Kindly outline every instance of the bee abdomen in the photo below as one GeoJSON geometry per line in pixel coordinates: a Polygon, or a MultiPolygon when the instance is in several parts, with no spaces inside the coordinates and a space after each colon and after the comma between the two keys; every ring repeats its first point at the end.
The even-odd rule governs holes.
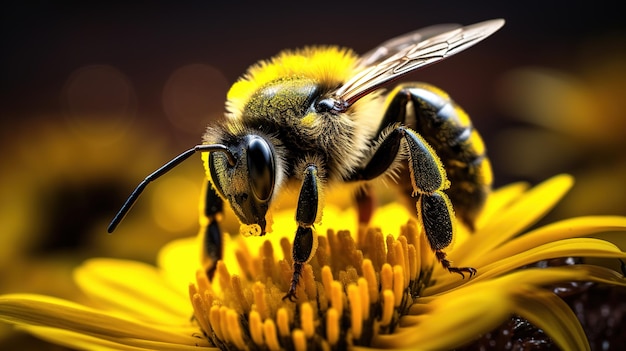
{"type": "Polygon", "coordinates": [[[391,93],[386,114],[384,120],[388,122],[394,118],[397,120],[398,116],[405,116],[403,123],[417,132],[431,145],[441,160],[451,184],[450,188],[446,191],[454,207],[457,216],[473,230],[476,218],[480,212],[491,189],[492,178],[492,171],[486,152],[483,140],[473,126],[469,117],[465,111],[449,98],[447,94],[434,86],[422,83],[410,83],[399,86],[391,93]]]}

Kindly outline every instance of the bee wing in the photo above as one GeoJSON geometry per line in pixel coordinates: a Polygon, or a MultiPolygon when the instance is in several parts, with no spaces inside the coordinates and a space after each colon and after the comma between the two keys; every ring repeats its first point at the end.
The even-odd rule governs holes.
{"type": "Polygon", "coordinates": [[[504,20],[496,19],[465,26],[449,24],[426,27],[389,40],[363,55],[360,59],[358,65],[363,69],[334,92],[334,98],[342,102],[343,107],[347,108],[359,99],[388,82],[412,71],[451,56],[475,44],[492,34],[504,25],[504,20]]]}
{"type": "Polygon", "coordinates": [[[362,68],[374,66],[403,50],[420,42],[423,42],[431,38],[443,33],[451,32],[462,27],[458,24],[439,24],[423,28],[393,38],[382,43],[377,47],[361,55],[358,64],[362,68]]]}

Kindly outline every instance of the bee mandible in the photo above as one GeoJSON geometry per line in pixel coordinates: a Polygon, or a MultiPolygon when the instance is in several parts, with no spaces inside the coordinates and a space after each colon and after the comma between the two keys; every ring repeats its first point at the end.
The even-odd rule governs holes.
{"type": "Polygon", "coordinates": [[[362,190],[355,192],[360,222],[367,223],[371,216],[372,195],[367,191],[369,182],[382,177],[391,177],[411,207],[415,205],[418,219],[438,260],[448,271],[471,277],[477,272],[473,267],[453,267],[443,250],[451,243],[455,232],[457,218],[471,229],[491,189],[492,173],[482,140],[466,113],[441,90],[426,83],[403,83],[387,93],[382,89],[390,82],[408,73],[453,55],[488,37],[504,24],[504,19],[495,19],[467,26],[441,25],[427,27],[389,40],[359,57],[351,50],[332,46],[283,51],[272,59],[255,64],[232,86],[227,95],[225,121],[207,128],[202,143],[182,153],[146,177],[131,194],[107,228],[111,233],[124,217],[147,185],[197,152],[202,154],[208,183],[206,187],[205,226],[202,230],[204,268],[209,279],[213,277],[217,263],[222,257],[222,232],[220,228],[224,202],[227,201],[241,223],[240,233],[247,235],[263,235],[268,232],[273,201],[282,190],[294,189],[299,193],[295,215],[295,234],[292,246],[293,272],[288,292],[284,298],[296,301],[296,290],[303,267],[314,255],[318,243],[314,227],[322,217],[324,193],[333,186],[351,184],[362,190]]]}

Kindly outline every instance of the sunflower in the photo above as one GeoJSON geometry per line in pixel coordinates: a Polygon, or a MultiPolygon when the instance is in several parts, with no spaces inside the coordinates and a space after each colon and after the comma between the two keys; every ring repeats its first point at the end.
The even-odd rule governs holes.
{"type": "Polygon", "coordinates": [[[165,246],[159,254],[158,267],[139,262],[108,259],[90,259],[75,270],[75,281],[92,300],[90,307],[48,296],[17,294],[0,296],[0,318],[43,339],[76,349],[165,350],[189,350],[198,348],[266,350],[293,349],[450,349],[464,346],[495,329],[514,316],[522,318],[543,331],[562,349],[589,349],[585,333],[574,313],[552,288],[560,283],[585,282],[626,286],[623,275],[602,265],[582,264],[541,267],[533,263],[563,257],[626,259],[626,254],[609,241],[587,237],[594,233],[626,230],[626,218],[615,216],[578,217],[531,229],[532,225],[555,205],[574,182],[570,176],[561,174],[533,188],[519,183],[500,188],[490,196],[473,234],[461,229],[448,256],[458,265],[469,265],[477,269],[477,275],[470,279],[448,273],[438,264],[421,229],[404,207],[392,203],[379,209],[370,228],[327,229],[345,227],[345,223],[356,223],[356,213],[327,206],[325,210],[324,225],[317,228],[321,234],[316,254],[304,270],[295,303],[283,300],[291,278],[290,237],[277,234],[291,232],[293,210],[275,214],[274,234],[259,238],[225,238],[225,258],[219,262],[214,279],[210,282],[198,268],[196,254],[199,250],[195,239],[179,239],[165,246]]]}

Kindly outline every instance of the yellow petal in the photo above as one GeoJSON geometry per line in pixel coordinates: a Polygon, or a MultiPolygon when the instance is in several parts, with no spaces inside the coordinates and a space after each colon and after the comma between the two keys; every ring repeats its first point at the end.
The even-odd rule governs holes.
{"type": "Polygon", "coordinates": [[[450,349],[461,346],[477,338],[482,334],[495,328],[503,322],[510,314],[511,309],[510,300],[502,289],[470,289],[454,296],[442,296],[431,301],[427,307],[428,312],[415,316],[407,316],[403,318],[401,323],[406,326],[399,328],[392,335],[379,335],[373,341],[373,347],[405,349],[410,350],[436,350],[450,349]]]}
{"type": "Polygon", "coordinates": [[[618,247],[608,242],[602,240],[590,238],[573,238],[545,244],[525,251],[479,268],[479,274],[475,280],[477,281],[494,277],[513,270],[516,268],[531,264],[543,260],[562,257],[590,257],[619,258],[626,259],[626,253],[621,252],[618,247]]]}
{"type": "MultiPolygon", "coordinates": [[[[587,349],[585,336],[576,318],[565,303],[555,295],[539,289],[542,286],[574,281],[586,281],[626,286],[626,282],[621,274],[603,267],[587,265],[524,269],[496,278],[464,286],[435,295],[436,291],[427,289],[424,292],[425,297],[418,298],[418,303],[411,306],[410,313],[417,315],[404,317],[403,321],[415,328],[417,349],[448,349],[454,346],[447,345],[447,337],[466,333],[467,342],[472,339],[469,329],[476,328],[474,338],[489,330],[483,318],[498,320],[497,312],[504,313],[506,318],[512,313],[518,314],[543,329],[564,349],[587,349]],[[437,334],[429,335],[429,328],[439,328],[446,338],[440,338],[437,345],[437,334]],[[441,308],[440,304],[457,307],[448,311],[441,308]],[[458,327],[447,331],[443,330],[446,324],[458,327]],[[441,315],[440,320],[428,318],[433,314],[441,315]],[[459,320],[464,320],[465,325],[458,325],[459,320]],[[422,340],[429,337],[436,341],[422,340]],[[482,296],[487,300],[475,297],[482,296]]],[[[385,345],[391,346],[397,344],[387,340],[385,345]]]]}
{"type": "Polygon", "coordinates": [[[521,196],[528,188],[530,184],[523,182],[518,182],[516,183],[509,184],[493,191],[489,196],[483,210],[477,219],[476,226],[478,229],[482,228],[505,208],[507,207],[521,196]]]}
{"type": "MultiPolygon", "coordinates": [[[[39,338],[56,344],[66,346],[72,349],[87,350],[112,351],[128,350],[129,351],[150,351],[154,350],[173,351],[197,351],[199,345],[186,345],[161,342],[123,337],[109,336],[104,338],[100,338],[84,334],[61,329],[46,327],[24,326],[19,328],[33,334],[39,338]]],[[[217,351],[220,349],[213,347],[208,347],[202,339],[197,339],[203,346],[202,350],[213,351],[217,351]]]]}
{"type": "Polygon", "coordinates": [[[434,294],[448,290],[458,286],[475,284],[475,283],[491,279],[504,274],[511,276],[511,272],[520,267],[544,260],[561,257],[590,257],[619,258],[626,259],[626,253],[622,252],[613,244],[599,239],[587,238],[573,238],[545,244],[522,252],[491,263],[484,266],[477,266],[478,274],[469,281],[461,280],[454,276],[449,274],[441,275],[436,285],[426,288],[425,294],[429,295],[434,294]]]}
{"type": "Polygon", "coordinates": [[[568,305],[559,297],[551,292],[528,287],[521,286],[516,289],[514,310],[516,314],[526,319],[533,324],[544,331],[562,350],[589,350],[589,345],[585,333],[576,316],[568,305]]]}
{"type": "Polygon", "coordinates": [[[477,257],[472,261],[472,265],[481,266],[490,262],[495,262],[501,259],[517,254],[546,243],[553,242],[558,240],[583,236],[591,234],[612,231],[626,231],[626,217],[612,216],[592,216],[588,217],[581,217],[564,220],[550,224],[534,230],[514,239],[491,251],[486,253],[481,257],[477,257]]]}
{"type": "Polygon", "coordinates": [[[537,221],[557,203],[573,185],[573,178],[568,175],[559,175],[543,182],[528,191],[515,202],[502,210],[483,227],[476,231],[471,240],[467,240],[459,245],[455,250],[454,258],[458,264],[472,261],[475,257],[479,257],[499,246],[537,221]]]}
{"type": "Polygon", "coordinates": [[[112,338],[121,339],[137,339],[172,344],[188,345],[207,344],[201,339],[194,338],[193,334],[198,332],[198,328],[190,326],[158,325],[136,321],[111,312],[96,310],[67,301],[46,296],[22,294],[0,296],[0,320],[21,326],[26,326],[60,328],[72,332],[89,335],[97,338],[110,340],[112,338]]]}
{"type": "Polygon", "coordinates": [[[196,280],[195,273],[200,268],[200,250],[198,246],[198,241],[196,237],[179,239],[174,240],[165,245],[159,252],[157,260],[159,266],[162,270],[163,277],[175,288],[179,288],[182,294],[187,294],[187,286],[196,280]]]}
{"type": "Polygon", "coordinates": [[[175,323],[189,319],[193,312],[187,294],[181,295],[177,290],[168,286],[163,278],[154,266],[134,261],[130,261],[110,259],[90,259],[77,268],[74,273],[74,279],[84,292],[100,304],[140,319],[157,321],[163,324],[175,323]]]}
{"type": "MultiPolygon", "coordinates": [[[[568,266],[541,268],[532,268],[520,270],[479,284],[498,284],[502,289],[511,290],[515,295],[517,292],[517,288],[521,286],[534,286],[538,287],[566,282],[579,281],[584,281],[622,286],[626,286],[626,281],[622,275],[610,269],[602,267],[589,265],[576,265],[572,266],[568,266]]],[[[454,291],[461,291],[464,289],[458,289],[454,291]]]]}

